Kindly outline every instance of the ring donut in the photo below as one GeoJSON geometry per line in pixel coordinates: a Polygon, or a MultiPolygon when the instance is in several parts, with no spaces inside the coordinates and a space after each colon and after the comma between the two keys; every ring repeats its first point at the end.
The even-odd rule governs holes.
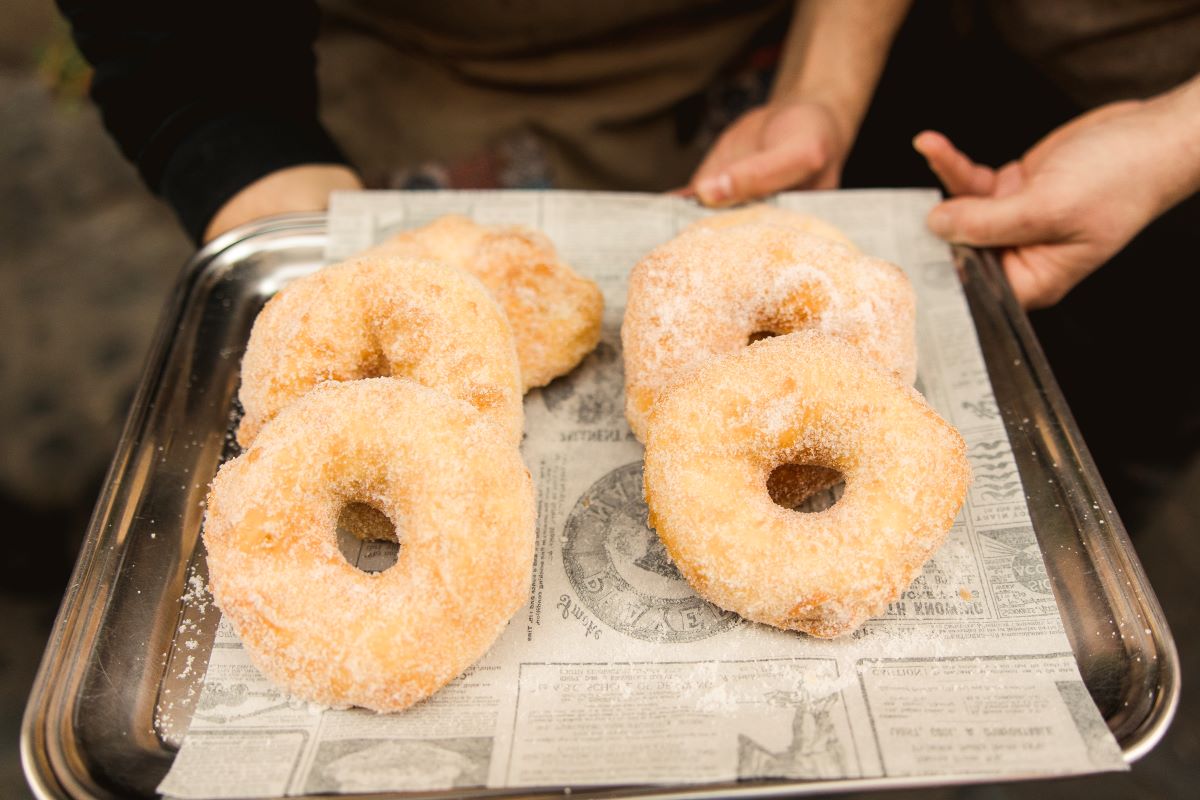
{"type": "Polygon", "coordinates": [[[435,692],[484,654],[527,598],[533,550],[534,504],[531,480],[516,448],[468,404],[405,379],[381,378],[321,385],[282,410],[260,433],[248,452],[220,467],[209,494],[204,533],[213,597],[242,640],[256,668],[295,696],[327,706],[360,706],[382,712],[400,710],[435,692]],[[352,567],[339,552],[335,531],[340,508],[354,502],[370,503],[395,524],[401,546],[397,562],[384,572],[369,574],[352,567]]]}
{"type": "Polygon", "coordinates": [[[284,407],[323,381],[349,381],[378,376],[402,376],[469,402],[501,428],[510,444],[520,443],[523,421],[522,393],[513,339],[507,320],[483,286],[469,274],[436,263],[387,255],[354,259],[298,279],[276,294],[256,317],[242,364],[242,381],[238,396],[245,412],[237,432],[238,443],[248,447],[264,424],[284,407]]]}
{"type": "Polygon", "coordinates": [[[756,333],[784,334],[810,327],[851,342],[910,384],[916,375],[915,295],[906,275],[894,264],[862,255],[838,243],[783,226],[749,223],[721,228],[700,228],[681,235],[648,254],[631,271],[627,305],[621,331],[626,373],[626,416],[635,435],[644,442],[647,419],[663,386],[718,355],[741,350],[756,333]]]}
{"type": "Polygon", "coordinates": [[[647,433],[644,481],[651,522],[680,571],[699,595],[748,619],[830,638],[850,632],[898,597],[945,538],[962,503],[971,476],[962,437],[927,405],[920,395],[845,342],[809,330],[765,340],[701,366],[664,393],[647,433]],[[766,484],[773,470],[784,464],[811,464],[839,471],[846,480],[841,500],[824,511],[801,514],[773,503],[766,484]]]}
{"type": "Polygon", "coordinates": [[[684,233],[701,229],[716,230],[743,224],[769,224],[796,230],[839,242],[853,249],[858,250],[851,239],[839,229],[827,221],[808,214],[765,204],[755,204],[734,210],[717,213],[703,218],[691,224],[684,229],[684,233]]]}
{"type": "Polygon", "coordinates": [[[485,226],[459,215],[446,215],[425,226],[400,233],[369,251],[422,257],[441,261],[474,274],[491,292],[509,320],[515,336],[524,389],[542,386],[572,370],[599,343],[604,299],[596,283],[580,276],[559,258],[552,243],[544,235],[523,226],[485,226]]]}

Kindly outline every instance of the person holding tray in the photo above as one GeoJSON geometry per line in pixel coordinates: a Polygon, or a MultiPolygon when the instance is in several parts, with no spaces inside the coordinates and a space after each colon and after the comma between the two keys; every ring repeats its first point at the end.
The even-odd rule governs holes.
{"type": "Polygon", "coordinates": [[[325,208],[330,191],[364,187],[545,187],[663,191],[680,186],[707,205],[726,206],[786,189],[930,184],[933,170],[953,196],[929,217],[932,230],[951,241],[1004,248],[1004,266],[1019,300],[1032,310],[1039,335],[1121,512],[1134,530],[1155,489],[1200,449],[1200,407],[1195,378],[1166,353],[1194,334],[1176,260],[1197,250],[1196,191],[1200,184],[1199,4],[1191,0],[1161,0],[1116,9],[1083,0],[1047,7],[1034,1],[910,5],[908,0],[851,0],[571,3],[407,3],[390,8],[363,0],[327,0],[320,18],[314,4],[265,0],[248,6],[227,1],[159,7],[126,0],[102,4],[59,0],[82,52],[95,66],[93,93],[111,133],[150,186],[170,203],[195,241],[208,241],[239,224],[277,213],[325,208]]]}
{"type": "MultiPolygon", "coordinates": [[[[1157,497],[1200,454],[1200,375],[1180,363],[1176,347],[1195,338],[1191,293],[1178,290],[1190,281],[1185,261],[1200,249],[1200,41],[1200,3],[1188,0],[1116,5],[1079,0],[1049,5],[1025,1],[958,5],[914,4],[906,19],[894,4],[875,16],[865,53],[832,37],[806,41],[803,24],[794,25],[771,97],[727,128],[686,189],[707,205],[727,206],[784,189],[929,185],[932,171],[953,198],[933,209],[930,228],[947,241],[997,249],[1017,299],[1027,308],[1045,352],[1120,513],[1133,534],[1142,526],[1157,497]],[[975,163],[967,154],[1004,167],[995,169],[975,163]]],[[[861,30],[869,24],[849,7],[829,12],[819,3],[798,9],[797,20],[824,13],[832,30],[861,30]]]]}
{"type": "Polygon", "coordinates": [[[1200,248],[1200,3],[1184,0],[1118,5],[1079,0],[1050,5],[1024,1],[975,5],[973,14],[949,14],[938,4],[914,4],[903,25],[893,13],[871,35],[891,52],[885,67],[875,55],[857,57],[858,70],[840,68],[835,51],[822,59],[820,42],[809,48],[797,75],[781,65],[780,80],[791,79],[792,90],[751,111],[727,130],[688,185],[707,204],[726,205],[785,188],[929,185],[932,171],[953,197],[932,210],[929,227],[948,241],[999,249],[1008,280],[1030,318],[1113,499],[1131,532],[1138,533],[1159,494],[1200,455],[1200,375],[1180,362],[1178,347],[1196,338],[1188,262],[1200,248]]]}

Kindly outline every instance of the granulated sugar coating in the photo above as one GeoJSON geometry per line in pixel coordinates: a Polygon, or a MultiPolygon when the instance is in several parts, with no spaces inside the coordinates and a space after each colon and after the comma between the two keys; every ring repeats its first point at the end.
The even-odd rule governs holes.
{"type": "Polygon", "coordinates": [[[718,355],[741,350],[756,331],[783,334],[805,329],[817,330],[852,343],[909,384],[916,378],[915,295],[904,273],[893,264],[866,256],[829,239],[776,224],[749,223],[720,227],[695,227],[647,255],[630,273],[627,309],[621,331],[626,373],[626,416],[635,434],[642,441],[659,392],[670,382],[718,355]]]}
{"type": "Polygon", "coordinates": [[[468,404],[405,379],[378,378],[321,385],[290,405],[264,427],[248,452],[221,467],[211,487],[204,529],[212,594],[260,671],[295,696],[326,706],[361,706],[383,712],[404,709],[448,683],[486,652],[527,597],[532,559],[535,511],[531,478],[508,436],[468,404]],[[384,512],[399,533],[401,548],[397,563],[383,572],[368,574],[350,565],[338,550],[335,527],[340,509],[349,502],[364,502],[384,512]]]}
{"type": "Polygon", "coordinates": [[[253,442],[260,428],[280,410],[323,381],[348,381],[381,376],[405,377],[470,403],[495,422],[512,445],[521,442],[523,415],[520,375],[511,328],[485,287],[470,274],[443,264],[395,256],[353,259],[297,280],[273,297],[255,320],[243,362],[239,398],[246,413],[238,429],[238,440],[244,447],[253,442]]]}
{"type": "Polygon", "coordinates": [[[763,204],[755,204],[742,208],[711,215],[693,223],[684,229],[684,233],[700,229],[718,229],[750,223],[770,224],[796,230],[839,242],[853,249],[857,250],[852,241],[839,229],[823,219],[796,211],[763,204]]]}
{"type": "Polygon", "coordinates": [[[814,331],[804,331],[759,342],[700,366],[663,392],[647,433],[644,476],[651,521],[679,570],[700,595],[751,620],[827,638],[849,633],[900,595],[945,538],[965,498],[970,472],[961,435],[926,404],[921,396],[850,344],[814,331]],[[778,506],[768,495],[767,480],[773,469],[784,463],[813,464],[838,471],[846,478],[842,499],[822,512],[802,514],[778,506]]]}
{"type": "Polygon", "coordinates": [[[474,274],[485,285],[502,308],[512,326],[525,390],[543,385],[573,369],[597,344],[600,337],[604,300],[596,283],[579,275],[559,258],[552,243],[544,235],[523,226],[484,226],[460,215],[447,215],[423,227],[399,234],[367,252],[405,255],[438,260],[474,274]]]}

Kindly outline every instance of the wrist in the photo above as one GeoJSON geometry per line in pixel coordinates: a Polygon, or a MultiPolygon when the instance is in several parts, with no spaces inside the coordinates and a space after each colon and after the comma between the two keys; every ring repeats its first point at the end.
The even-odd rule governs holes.
{"type": "Polygon", "coordinates": [[[1200,75],[1172,90],[1145,102],[1145,111],[1152,116],[1152,141],[1148,143],[1153,147],[1154,159],[1159,173],[1156,216],[1200,190],[1200,75]]]}
{"type": "Polygon", "coordinates": [[[781,111],[790,107],[806,106],[820,109],[827,117],[832,127],[832,133],[844,155],[853,141],[865,110],[865,105],[861,108],[838,93],[826,89],[821,91],[806,93],[799,91],[786,91],[772,96],[765,105],[769,110],[781,111]]]}
{"type": "Polygon", "coordinates": [[[847,144],[853,141],[865,115],[894,38],[906,15],[912,0],[797,0],[792,21],[771,95],[771,102],[805,102],[822,105],[832,114],[847,144]]]}

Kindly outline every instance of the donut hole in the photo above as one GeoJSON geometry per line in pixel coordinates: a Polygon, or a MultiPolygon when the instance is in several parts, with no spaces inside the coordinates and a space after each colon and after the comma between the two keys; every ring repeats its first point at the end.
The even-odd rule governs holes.
{"type": "Polygon", "coordinates": [[[386,570],[396,563],[401,546],[399,534],[393,521],[377,507],[364,502],[353,501],[343,504],[336,522],[338,547],[343,556],[349,564],[366,573],[378,573],[386,570]]]}
{"type": "Polygon", "coordinates": [[[816,513],[831,507],[841,498],[845,486],[844,475],[836,469],[817,464],[788,462],[775,467],[767,477],[767,490],[772,501],[783,508],[802,513],[816,513]]]}
{"type": "Polygon", "coordinates": [[[370,354],[359,366],[359,373],[356,377],[361,380],[383,377],[392,377],[392,369],[385,355],[381,350],[370,354]]]}
{"type": "Polygon", "coordinates": [[[755,331],[749,334],[747,342],[747,345],[749,345],[762,340],[782,335],[782,333],[778,331],[764,329],[755,331]]]}

